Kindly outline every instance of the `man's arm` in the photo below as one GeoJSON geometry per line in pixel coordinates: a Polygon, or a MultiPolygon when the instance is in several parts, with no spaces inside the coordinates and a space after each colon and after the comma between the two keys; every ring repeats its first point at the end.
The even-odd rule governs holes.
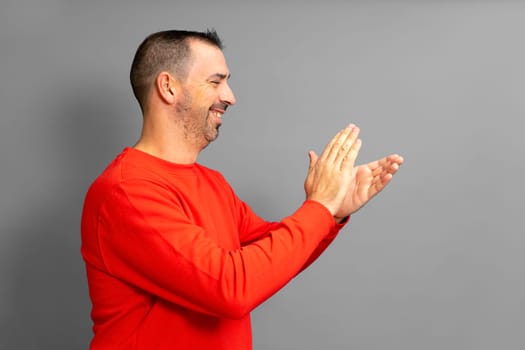
{"type": "MultiPolygon", "coordinates": [[[[243,202],[239,200],[240,216],[242,222],[239,234],[240,235],[241,245],[247,245],[265,237],[273,230],[279,227],[280,223],[278,222],[267,222],[263,220],[252,211],[250,207],[243,202]]],[[[333,241],[342,228],[348,223],[350,217],[346,217],[340,222],[334,218],[335,224],[330,233],[322,240],[303,266],[299,272],[303,271],[315,261],[326,249],[333,241]]]]}
{"type": "Polygon", "coordinates": [[[335,223],[333,217],[349,189],[350,177],[360,144],[357,139],[358,129],[349,126],[337,134],[327,147],[315,165],[310,167],[305,188],[307,199],[295,213],[285,218],[263,238],[237,249],[227,250],[220,247],[202,229],[187,218],[184,209],[171,200],[169,190],[161,185],[145,180],[129,180],[114,187],[98,215],[97,242],[105,269],[113,276],[161,298],[193,310],[222,317],[235,318],[242,317],[281,288],[298,273],[318,246],[334,228],[335,223]]]}
{"type": "MultiPolygon", "coordinates": [[[[319,244],[333,228],[334,222],[331,213],[317,202],[307,201],[292,215],[284,219],[265,237],[235,250],[225,250],[206,235],[202,228],[192,223],[186,216],[183,210],[164,196],[144,191],[144,182],[136,186],[116,188],[101,212],[101,220],[98,230],[98,242],[105,267],[109,274],[158,297],[192,310],[221,317],[232,318],[241,318],[281,288],[296,275],[319,244]]],[[[163,188],[154,188],[161,192],[163,188]]]]}

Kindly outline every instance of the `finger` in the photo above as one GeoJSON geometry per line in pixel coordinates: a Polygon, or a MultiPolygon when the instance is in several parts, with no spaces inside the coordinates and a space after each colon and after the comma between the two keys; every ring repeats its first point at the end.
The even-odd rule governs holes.
{"type": "Polygon", "coordinates": [[[361,139],[357,139],[353,143],[348,152],[342,159],[340,165],[340,169],[343,171],[351,170],[354,166],[356,160],[362,145],[362,143],[361,139]]]}
{"type": "Polygon", "coordinates": [[[403,158],[395,154],[394,154],[367,164],[367,165],[372,171],[373,176],[377,176],[385,172],[396,172],[399,168],[399,166],[404,162],[403,158]]]}
{"type": "Polygon", "coordinates": [[[398,171],[400,167],[403,163],[403,158],[397,155],[392,155],[387,158],[387,162],[384,166],[385,173],[386,172],[392,174],[392,175],[398,171]]]}
{"type": "MultiPolygon", "coordinates": [[[[340,149],[345,145],[345,142],[351,134],[355,128],[355,124],[350,124],[345,128],[341,130],[338,134],[336,134],[329,144],[325,149],[325,151],[321,157],[324,161],[325,160],[333,162],[336,158],[340,149]]],[[[348,149],[349,146],[344,146],[348,149]]]]}
{"type": "Polygon", "coordinates": [[[313,151],[309,151],[308,153],[309,159],[309,169],[313,169],[314,168],[316,163],[317,163],[318,158],[317,154],[313,151]]]}
{"type": "Polygon", "coordinates": [[[360,130],[358,127],[354,127],[349,134],[347,134],[346,138],[342,140],[342,142],[336,151],[335,156],[334,162],[335,162],[341,166],[343,161],[346,162],[349,160],[354,162],[358,152],[361,145],[360,142],[357,146],[356,142],[358,138],[360,130]]]}
{"type": "Polygon", "coordinates": [[[343,134],[348,127],[347,128],[340,130],[330,141],[325,147],[322,153],[321,154],[320,159],[322,160],[327,159],[334,145],[342,134],[343,134]]]}
{"type": "Polygon", "coordinates": [[[370,187],[369,188],[369,197],[371,198],[384,189],[388,183],[389,183],[392,178],[392,174],[387,174],[387,176],[379,178],[375,178],[370,187]]]}
{"type": "Polygon", "coordinates": [[[404,160],[403,157],[402,157],[397,154],[393,154],[386,157],[386,158],[391,164],[395,164],[399,165],[403,164],[404,160]]]}
{"type": "Polygon", "coordinates": [[[351,132],[347,137],[339,152],[341,154],[344,156],[350,152],[352,147],[358,138],[360,131],[359,127],[354,127],[351,132]]]}
{"type": "Polygon", "coordinates": [[[392,163],[389,162],[387,158],[377,161],[377,163],[375,167],[372,171],[372,175],[375,176],[380,176],[386,174],[392,166],[392,163]]]}
{"type": "MultiPolygon", "coordinates": [[[[402,163],[402,158],[398,156],[395,163],[388,162],[384,165],[379,167],[373,171],[373,177],[372,184],[370,188],[370,195],[374,195],[382,190],[392,179],[394,175],[399,169],[400,163],[396,162],[400,159],[402,163]]],[[[381,163],[381,161],[378,162],[381,163]]]]}
{"type": "Polygon", "coordinates": [[[393,176],[393,174],[391,173],[382,173],[375,176],[370,176],[370,185],[368,189],[368,194],[370,199],[371,198],[377,194],[379,192],[389,183],[393,176]]]}
{"type": "Polygon", "coordinates": [[[381,168],[379,168],[371,174],[376,181],[384,181],[384,178],[388,176],[392,177],[398,170],[399,168],[396,163],[387,167],[381,168]]]}
{"type": "Polygon", "coordinates": [[[394,162],[400,165],[403,164],[404,160],[405,159],[401,156],[397,154],[394,154],[390,156],[394,162]]]}

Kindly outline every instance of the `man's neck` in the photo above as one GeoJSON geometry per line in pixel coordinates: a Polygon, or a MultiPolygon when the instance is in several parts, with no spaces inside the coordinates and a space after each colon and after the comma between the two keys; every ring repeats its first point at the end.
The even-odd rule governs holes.
{"type": "Polygon", "coordinates": [[[145,142],[145,141],[141,139],[135,144],[134,148],[149,154],[153,156],[164,160],[172,163],[181,164],[192,164],[196,162],[198,157],[199,152],[193,152],[190,150],[184,149],[184,147],[171,146],[163,147],[162,145],[145,142]]]}
{"type": "Polygon", "coordinates": [[[135,145],[134,148],[152,155],[156,157],[173,163],[182,164],[191,164],[195,163],[202,148],[196,144],[187,139],[181,130],[167,127],[154,127],[151,125],[144,125],[140,139],[135,145]]]}

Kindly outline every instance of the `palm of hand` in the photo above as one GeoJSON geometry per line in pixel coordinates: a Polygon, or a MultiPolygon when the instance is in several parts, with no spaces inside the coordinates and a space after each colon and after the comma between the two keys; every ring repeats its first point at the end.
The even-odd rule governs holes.
{"type": "Polygon", "coordinates": [[[388,184],[392,178],[393,174],[398,170],[404,159],[397,155],[391,155],[380,160],[356,167],[354,171],[350,189],[344,199],[343,203],[335,216],[337,218],[343,218],[357,211],[362,207],[388,184]]]}
{"type": "Polygon", "coordinates": [[[366,165],[361,165],[356,168],[351,184],[350,189],[345,198],[339,210],[336,215],[337,218],[342,218],[351,214],[358,210],[370,199],[368,195],[371,182],[371,169],[366,165]]]}

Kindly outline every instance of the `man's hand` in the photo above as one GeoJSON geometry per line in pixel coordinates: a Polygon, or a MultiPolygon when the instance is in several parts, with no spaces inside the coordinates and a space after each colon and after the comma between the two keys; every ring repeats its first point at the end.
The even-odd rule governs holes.
{"type": "Polygon", "coordinates": [[[393,154],[381,159],[355,168],[355,173],[348,191],[343,201],[341,206],[334,217],[338,221],[360,209],[362,207],[388,184],[403,162],[403,158],[397,154],[393,154]]]}
{"type": "Polygon", "coordinates": [[[304,184],[307,199],[317,201],[326,207],[334,217],[338,213],[339,213],[344,200],[352,190],[350,187],[353,181],[354,176],[354,164],[361,146],[361,140],[358,138],[359,130],[355,125],[350,125],[334,136],[319,158],[313,151],[309,151],[310,161],[309,171],[304,184]]]}

